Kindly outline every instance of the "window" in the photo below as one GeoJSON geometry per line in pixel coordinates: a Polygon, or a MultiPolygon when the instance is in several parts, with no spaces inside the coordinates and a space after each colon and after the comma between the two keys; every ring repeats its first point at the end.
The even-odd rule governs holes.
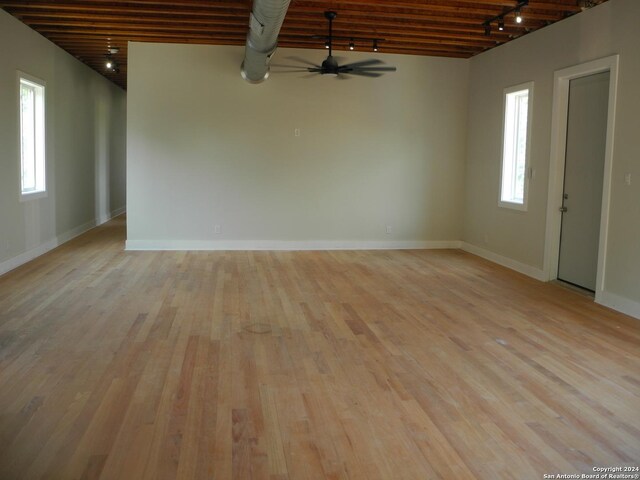
{"type": "Polygon", "coordinates": [[[528,164],[530,145],[531,114],[532,112],[531,103],[533,95],[533,82],[513,87],[505,90],[504,107],[504,124],[500,206],[526,210],[528,183],[528,164]]]}
{"type": "Polygon", "coordinates": [[[45,167],[45,87],[43,82],[19,73],[19,104],[21,179],[21,193],[23,199],[43,196],[46,192],[45,167]]]}

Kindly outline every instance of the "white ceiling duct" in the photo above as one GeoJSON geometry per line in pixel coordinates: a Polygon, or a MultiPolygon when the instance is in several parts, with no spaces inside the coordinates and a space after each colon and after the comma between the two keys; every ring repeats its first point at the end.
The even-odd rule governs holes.
{"type": "Polygon", "coordinates": [[[290,0],[255,0],[250,17],[249,31],[247,35],[244,59],[241,68],[241,76],[250,83],[259,83],[265,80],[269,74],[269,61],[277,47],[277,39],[289,5],[290,0]]]}

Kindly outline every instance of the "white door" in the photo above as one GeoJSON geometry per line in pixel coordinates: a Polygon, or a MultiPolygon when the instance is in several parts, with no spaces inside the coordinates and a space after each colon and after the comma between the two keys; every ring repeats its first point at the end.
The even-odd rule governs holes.
{"type": "Polygon", "coordinates": [[[596,282],[603,184],[609,89],[609,71],[570,80],[563,201],[558,274],[559,279],[592,291],[595,291],[596,282]]]}

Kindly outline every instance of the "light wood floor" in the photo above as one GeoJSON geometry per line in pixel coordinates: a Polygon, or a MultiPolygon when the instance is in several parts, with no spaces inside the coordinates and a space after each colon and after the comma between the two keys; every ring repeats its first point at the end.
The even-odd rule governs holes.
{"type": "Polygon", "coordinates": [[[542,479],[544,473],[591,473],[594,466],[637,465],[640,458],[640,322],[593,304],[590,299],[555,285],[543,284],[458,251],[267,252],[124,252],[124,221],[121,217],[0,278],[0,479],[308,479],[542,479]]]}

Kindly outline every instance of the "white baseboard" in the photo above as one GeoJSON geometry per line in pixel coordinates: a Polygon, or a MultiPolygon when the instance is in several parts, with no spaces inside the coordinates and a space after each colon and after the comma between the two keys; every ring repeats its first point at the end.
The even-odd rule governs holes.
{"type": "Polygon", "coordinates": [[[244,240],[214,241],[205,240],[201,241],[179,240],[126,240],[126,250],[147,251],[156,251],[169,250],[173,251],[202,250],[238,250],[242,251],[257,250],[274,250],[289,251],[312,250],[380,250],[385,249],[389,250],[408,249],[458,249],[461,245],[461,241],[327,241],[323,240],[313,241],[281,241],[277,240],[269,241],[244,240]]]}
{"type": "Polygon", "coordinates": [[[640,303],[630,299],[605,291],[597,292],[595,301],[597,303],[628,315],[638,319],[640,319],[640,303]]]}
{"type": "Polygon", "coordinates": [[[97,225],[101,225],[118,216],[126,212],[126,207],[121,207],[112,211],[108,214],[106,215],[102,215],[98,218],[98,222],[97,225]]]}
{"type": "Polygon", "coordinates": [[[55,239],[56,243],[56,247],[71,240],[72,239],[84,233],[93,228],[97,225],[95,219],[84,224],[74,228],[57,236],[55,239]]]}
{"type": "Polygon", "coordinates": [[[511,269],[540,281],[546,281],[546,280],[543,270],[517,261],[466,242],[461,242],[462,244],[461,248],[465,251],[481,257],[498,264],[511,269]]]}
{"type": "MultiPolygon", "coordinates": [[[[544,282],[548,281],[542,270],[495,253],[462,241],[462,249],[468,252],[536,279],[544,282]]],[[[636,318],[640,319],[640,303],[605,291],[596,293],[595,302],[612,309],[636,318]]]]}
{"type": "MultiPolygon", "coordinates": [[[[543,270],[533,267],[465,242],[457,241],[296,241],[256,241],[252,240],[240,241],[188,241],[184,240],[164,241],[142,240],[126,240],[126,250],[137,251],[158,251],[163,250],[174,251],[197,250],[269,250],[292,251],[315,250],[388,250],[411,249],[461,249],[541,281],[546,281],[543,270]]],[[[96,221],[91,221],[63,233],[24,253],[0,263],[0,276],[69,241],[96,226],[96,221]]],[[[631,316],[640,319],[640,303],[606,291],[596,294],[596,302],[600,304],[631,316]]],[[[125,207],[112,211],[111,218],[115,217],[125,212],[125,207]]]]}
{"type": "Polygon", "coordinates": [[[114,218],[126,212],[126,205],[112,211],[111,214],[111,218],[114,218]]]}
{"type": "Polygon", "coordinates": [[[52,239],[19,255],[4,261],[0,263],[0,276],[20,266],[53,249],[58,245],[56,239],[52,239]]]}
{"type": "Polygon", "coordinates": [[[38,246],[7,260],[0,263],[0,276],[38,257],[59,246],[82,234],[96,226],[96,222],[93,220],[61,234],[45,242],[38,246]]]}

